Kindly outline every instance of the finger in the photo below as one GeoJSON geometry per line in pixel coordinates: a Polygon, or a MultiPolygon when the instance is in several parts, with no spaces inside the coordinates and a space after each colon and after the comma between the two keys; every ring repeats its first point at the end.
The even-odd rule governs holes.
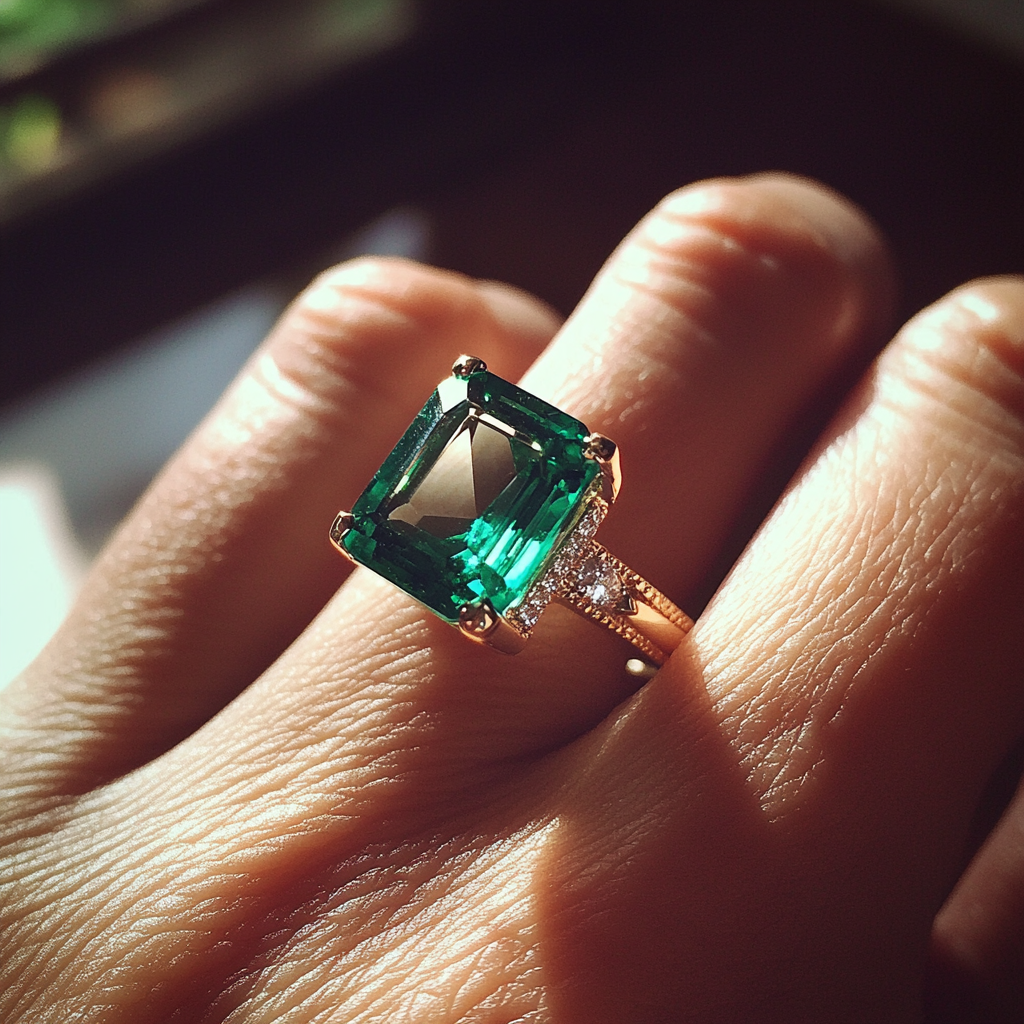
{"type": "Polygon", "coordinates": [[[696,1015],[736,992],[755,993],[783,1019],[884,1019],[919,1014],[930,923],[957,873],[969,822],[984,784],[1020,732],[1024,701],[1024,283],[1007,278],[960,289],[908,325],[877,364],[676,656],[627,709],[596,731],[578,756],[566,760],[565,777],[588,775],[570,807],[548,884],[560,897],[548,911],[564,924],[556,942],[574,1013],[598,1006],[596,1020],[619,1019],[627,1002],[666,979],[686,988],[696,1015]],[[729,948],[730,972],[704,977],[692,969],[704,950],[729,948]],[[797,992],[780,986],[796,965],[813,983],[797,992]],[[647,938],[661,924],[672,937],[655,948],[647,938]],[[738,917],[744,924],[730,940],[727,929],[738,917]],[[602,867],[584,876],[582,860],[602,867]]]}
{"type": "Polygon", "coordinates": [[[837,371],[880,347],[889,332],[894,292],[893,271],[882,239],[858,209],[818,184],[779,173],[685,188],[671,197],[622,244],[554,343],[528,374],[524,385],[618,442],[625,475],[622,492],[602,533],[602,542],[667,592],[685,597],[706,572],[764,470],[766,460],[798,415],[837,371]]]}
{"type": "MultiPolygon", "coordinates": [[[[924,726],[957,732],[956,746],[973,764],[944,758],[940,777],[973,801],[1020,726],[1022,630],[1020,559],[1024,558],[1021,396],[1020,382],[1024,302],[1019,281],[998,279],[963,288],[910,322],[884,356],[818,459],[805,471],[735,573],[717,606],[706,644],[726,650],[725,631],[738,626],[759,634],[787,623],[777,656],[742,681],[723,662],[711,685],[726,707],[747,703],[749,738],[776,765],[768,750],[805,728],[810,701],[819,720],[830,719],[854,700],[864,729],[894,722],[888,698],[917,698],[929,708],[915,707],[914,745],[902,744],[906,756],[934,758],[938,752],[918,745],[924,726]],[[768,686],[768,678],[792,676],[792,659],[807,658],[807,637],[812,635],[816,690],[768,686]],[[771,578],[780,581],[804,602],[796,619],[790,602],[777,600],[754,615],[755,581],[771,578]],[[901,656],[914,670],[900,678],[901,656]]],[[[788,786],[801,788],[816,752],[814,747],[787,756],[785,777],[765,779],[764,790],[784,803],[788,786]]]]}
{"type": "MultiPolygon", "coordinates": [[[[638,569],[665,586],[700,573],[689,532],[712,544],[757,473],[756,464],[814,388],[853,347],[869,343],[890,293],[883,247],[872,229],[847,205],[814,187],[784,179],[707,183],[672,196],[637,229],[603,271],[586,302],[527,378],[531,385],[620,442],[633,497],[616,527],[638,569]]],[[[314,747],[319,765],[356,761],[408,779],[412,762],[430,766],[436,799],[446,785],[478,785],[480,771],[501,771],[506,760],[547,750],[595,724],[624,694],[622,653],[614,638],[570,614],[554,617],[514,659],[472,646],[393,587],[367,573],[357,572],[306,634],[259,683],[212,725],[202,743],[221,751],[216,770],[254,782],[281,751],[314,747]],[[255,721],[260,721],[259,752],[253,751],[255,721]]]]}
{"type": "Polygon", "coordinates": [[[49,791],[81,788],[142,763],[190,732],[252,680],[299,633],[344,578],[344,562],[331,552],[325,533],[338,506],[356,496],[437,379],[461,350],[476,350],[506,375],[518,376],[552,334],[558,321],[541,303],[510,288],[395,261],[361,260],[323,274],[295,303],[214,411],[158,479],[97,563],[68,622],[34,666],[5,695],[5,722],[15,728],[13,750],[4,765],[49,791]]]}
{"type": "Polygon", "coordinates": [[[927,1021],[932,1022],[1010,1022],[1024,1019],[1024,787],[1020,787],[992,834],[988,837],[936,918],[932,933],[927,1021]]]}

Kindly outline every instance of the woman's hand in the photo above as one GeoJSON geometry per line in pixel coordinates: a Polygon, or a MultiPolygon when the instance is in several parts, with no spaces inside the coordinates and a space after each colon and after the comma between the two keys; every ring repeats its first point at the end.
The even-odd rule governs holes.
{"type": "Polygon", "coordinates": [[[973,815],[988,780],[1024,730],[1024,282],[1000,278],[963,287],[909,322],[848,397],[687,639],[656,677],[634,694],[621,640],[556,606],[516,658],[472,645],[392,586],[333,555],[326,537],[335,510],[350,505],[455,356],[465,350],[619,442],[625,485],[600,539],[680,604],[722,558],[766,472],[834,380],[880,347],[891,309],[892,278],[882,241],[856,210],[823,189],[780,175],[696,184],[669,197],[624,241],[567,324],[518,291],[400,262],[362,259],[325,274],[307,290],[101,555],[68,622],[36,663],[1,697],[0,1021],[50,1022],[432,1022],[890,1021],[922,1018],[928,952],[994,1015],[1020,1012],[1024,906],[1024,804],[1014,804],[932,925],[961,871],[973,815]]]}

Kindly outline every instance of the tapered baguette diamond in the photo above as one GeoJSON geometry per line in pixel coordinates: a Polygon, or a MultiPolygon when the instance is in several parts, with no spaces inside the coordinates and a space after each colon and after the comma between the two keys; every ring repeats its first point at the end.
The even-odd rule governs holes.
{"type": "Polygon", "coordinates": [[[518,604],[544,571],[601,487],[600,465],[586,454],[588,430],[582,423],[484,369],[443,380],[351,510],[351,523],[339,542],[352,558],[387,578],[449,622],[457,623],[461,607],[487,599],[500,616],[518,604]]]}

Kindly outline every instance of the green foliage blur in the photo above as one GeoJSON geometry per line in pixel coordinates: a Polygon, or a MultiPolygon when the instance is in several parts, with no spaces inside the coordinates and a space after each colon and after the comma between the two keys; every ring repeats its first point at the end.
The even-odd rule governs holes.
{"type": "Polygon", "coordinates": [[[26,173],[38,172],[50,166],[56,157],[60,145],[62,129],[62,118],[59,108],[48,97],[31,93],[22,96],[9,105],[0,108],[0,171],[6,163],[10,169],[26,173]]]}
{"type": "Polygon", "coordinates": [[[78,43],[104,34],[125,5],[117,0],[0,0],[0,74],[20,71],[29,68],[49,53],[71,47],[78,43]]]}

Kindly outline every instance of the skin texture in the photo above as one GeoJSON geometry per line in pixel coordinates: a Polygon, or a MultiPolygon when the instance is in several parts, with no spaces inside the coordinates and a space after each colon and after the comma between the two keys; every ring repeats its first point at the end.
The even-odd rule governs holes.
{"type": "Polygon", "coordinates": [[[1024,282],[1008,278],[971,283],[918,315],[884,349],[817,437],[800,434],[845,373],[883,348],[892,302],[892,273],[882,240],[860,212],[818,185],[776,175],[695,184],[666,198],[620,246],[565,326],[538,302],[512,289],[398,261],[360,260],[326,273],[305,292],[101,555],[69,620],[37,662],[1,696],[0,1021],[65,1022],[453,1022],[883,1021],[1019,1019],[1024,958],[1024,802],[1016,800],[965,870],[972,821],[988,780],[1024,732],[1024,282]],[[549,609],[525,652],[513,659],[471,644],[373,574],[347,568],[325,541],[335,510],[349,506],[454,357],[465,350],[618,441],[625,487],[600,539],[681,605],[722,558],[781,454],[801,445],[807,457],[691,632],[663,669],[641,689],[621,669],[628,651],[617,638],[559,608],[549,609]]]}

